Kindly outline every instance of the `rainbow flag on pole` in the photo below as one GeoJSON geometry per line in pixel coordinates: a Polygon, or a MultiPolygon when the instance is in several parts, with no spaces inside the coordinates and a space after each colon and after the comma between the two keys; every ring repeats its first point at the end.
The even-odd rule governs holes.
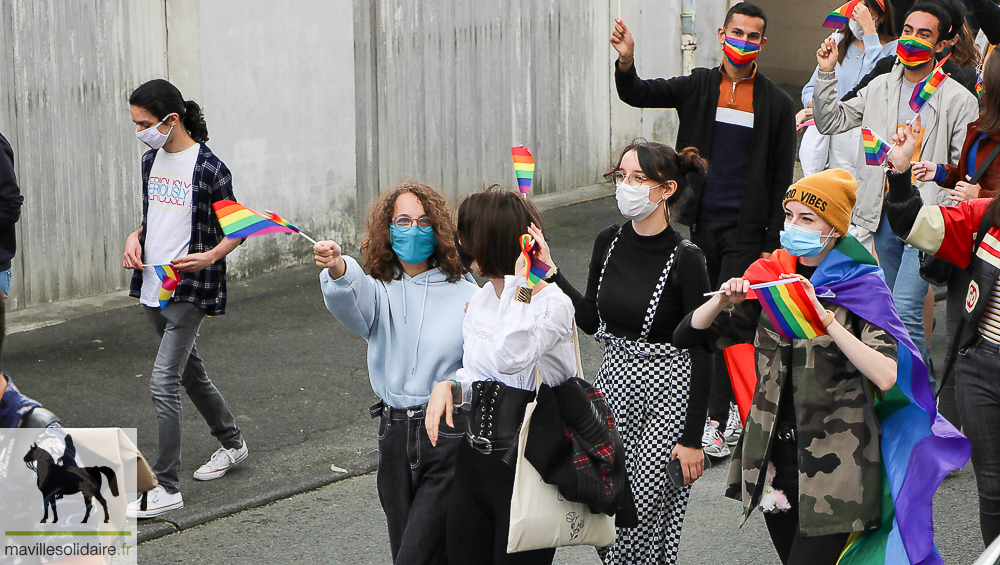
{"type": "Polygon", "coordinates": [[[878,166],[883,164],[887,159],[891,146],[871,130],[863,127],[862,130],[862,138],[866,163],[871,166],[878,166]]]}
{"type": "Polygon", "coordinates": [[[161,310],[165,308],[169,303],[177,288],[180,278],[179,272],[171,264],[165,265],[158,265],[154,267],[157,275],[161,282],[161,287],[158,298],[161,310]]]}
{"type": "Polygon", "coordinates": [[[523,234],[520,239],[521,248],[526,264],[526,278],[528,287],[533,287],[544,279],[547,273],[551,270],[551,266],[534,257],[531,251],[534,245],[533,238],[527,234],[523,234]]]}
{"type": "Polygon", "coordinates": [[[854,10],[861,0],[850,0],[828,15],[823,23],[822,27],[831,28],[839,30],[845,25],[851,17],[854,10]]]}
{"type": "Polygon", "coordinates": [[[240,239],[252,236],[278,232],[289,233],[301,233],[298,229],[276,214],[267,216],[230,200],[222,200],[211,204],[218,218],[224,234],[228,239],[240,239]]]}
{"type": "Polygon", "coordinates": [[[909,103],[912,110],[918,113],[924,105],[948,76],[942,69],[944,64],[950,56],[950,54],[939,62],[932,73],[923,81],[915,87],[909,103]]]}
{"type": "Polygon", "coordinates": [[[827,333],[823,323],[823,316],[815,309],[807,295],[800,279],[782,279],[751,286],[765,313],[771,321],[774,328],[781,336],[790,339],[810,339],[827,333]]]}
{"type": "Polygon", "coordinates": [[[511,149],[514,167],[519,189],[522,194],[526,196],[530,192],[532,184],[535,167],[535,163],[532,155],[528,149],[522,146],[516,146],[511,149]]]}

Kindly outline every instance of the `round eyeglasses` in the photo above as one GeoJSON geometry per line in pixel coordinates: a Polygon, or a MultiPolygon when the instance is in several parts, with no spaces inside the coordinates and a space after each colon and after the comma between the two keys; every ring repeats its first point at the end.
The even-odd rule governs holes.
{"type": "Polygon", "coordinates": [[[401,216],[396,218],[392,219],[391,224],[401,228],[410,228],[413,224],[425,231],[433,227],[430,217],[424,216],[416,219],[412,219],[406,216],[401,216]]]}
{"type": "Polygon", "coordinates": [[[640,172],[635,172],[627,175],[620,171],[616,171],[611,177],[612,182],[616,185],[624,183],[632,187],[638,187],[651,180],[640,172]]]}

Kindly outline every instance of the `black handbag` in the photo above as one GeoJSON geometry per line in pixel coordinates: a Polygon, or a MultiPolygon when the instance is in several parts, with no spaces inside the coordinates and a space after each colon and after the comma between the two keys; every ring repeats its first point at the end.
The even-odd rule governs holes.
{"type": "MultiPolygon", "coordinates": [[[[951,277],[953,264],[937,257],[920,252],[919,256],[920,262],[919,275],[927,282],[933,285],[940,286],[946,286],[951,277]]],[[[977,184],[988,168],[1000,152],[1000,143],[997,143],[992,150],[986,159],[977,169],[969,181],[970,184],[977,184]]]]}

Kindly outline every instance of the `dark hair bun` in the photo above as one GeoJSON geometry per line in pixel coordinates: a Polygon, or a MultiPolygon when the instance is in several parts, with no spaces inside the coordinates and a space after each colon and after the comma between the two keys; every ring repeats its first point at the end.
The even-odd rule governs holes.
{"type": "Polygon", "coordinates": [[[700,157],[698,149],[694,147],[687,147],[678,153],[677,164],[678,173],[684,177],[692,173],[700,175],[706,174],[708,165],[706,160],[700,157]]]}

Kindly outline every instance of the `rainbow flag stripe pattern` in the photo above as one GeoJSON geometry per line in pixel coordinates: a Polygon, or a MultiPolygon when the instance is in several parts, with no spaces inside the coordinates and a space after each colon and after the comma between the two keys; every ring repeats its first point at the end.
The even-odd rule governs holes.
{"type": "Polygon", "coordinates": [[[984,89],[982,75],[977,75],[977,79],[975,85],[975,90],[978,97],[982,99],[984,93],[984,89]]]}
{"type": "Polygon", "coordinates": [[[300,231],[275,213],[269,217],[230,200],[222,200],[214,203],[212,205],[226,238],[233,239],[241,239],[246,237],[280,232],[285,233],[296,233],[300,231]]]}
{"type": "MultiPolygon", "coordinates": [[[[874,258],[855,237],[848,235],[837,243],[810,278],[817,295],[827,302],[846,308],[858,317],[886,331],[897,341],[897,376],[895,384],[881,399],[873,398],[875,414],[881,426],[880,450],[882,454],[883,500],[880,527],[850,537],[839,559],[839,565],[918,563],[924,565],[938,565],[943,562],[934,541],[932,497],[949,470],[965,467],[972,450],[967,439],[936,411],[934,395],[929,386],[927,367],[899,317],[883,275],[874,258]]],[[[798,258],[779,248],[769,259],[756,261],[743,276],[753,283],[775,279],[782,273],[795,272],[798,258]]]]}
{"type": "Polygon", "coordinates": [[[862,0],[851,0],[829,14],[826,18],[822,26],[827,28],[840,29],[845,25],[851,17],[855,8],[862,0]]]}
{"type": "Polygon", "coordinates": [[[731,37],[727,37],[723,46],[724,53],[735,67],[740,68],[745,66],[754,60],[756,53],[760,48],[760,44],[749,41],[741,40],[731,37]]]}
{"type": "Polygon", "coordinates": [[[950,55],[949,53],[936,67],[929,77],[915,87],[909,103],[912,110],[919,113],[920,110],[944,81],[948,76],[943,70],[943,65],[950,55]]]}
{"type": "Polygon", "coordinates": [[[932,44],[914,36],[906,36],[897,41],[897,54],[902,64],[908,68],[916,67],[925,64],[928,60],[927,51],[933,49],[932,44]]]}
{"type": "Polygon", "coordinates": [[[880,137],[868,128],[862,127],[862,138],[866,161],[867,165],[874,166],[882,165],[887,159],[889,150],[891,146],[880,137]]]}
{"type": "Polygon", "coordinates": [[[532,155],[528,149],[522,146],[511,147],[511,150],[514,167],[519,189],[522,194],[527,195],[531,189],[535,167],[535,163],[532,155]]]}
{"type": "Polygon", "coordinates": [[[161,282],[161,287],[158,298],[160,308],[163,309],[168,305],[177,288],[180,278],[178,271],[171,265],[159,265],[155,266],[155,272],[161,282]]]}
{"type": "Polygon", "coordinates": [[[811,339],[827,333],[824,327],[822,318],[813,306],[800,279],[789,282],[785,279],[756,285],[752,287],[765,313],[778,333],[787,339],[811,339]]]}
{"type": "Polygon", "coordinates": [[[520,242],[522,251],[526,264],[526,278],[528,287],[532,287],[542,281],[552,267],[532,255],[531,250],[534,245],[533,239],[528,233],[521,236],[520,242]]]}

